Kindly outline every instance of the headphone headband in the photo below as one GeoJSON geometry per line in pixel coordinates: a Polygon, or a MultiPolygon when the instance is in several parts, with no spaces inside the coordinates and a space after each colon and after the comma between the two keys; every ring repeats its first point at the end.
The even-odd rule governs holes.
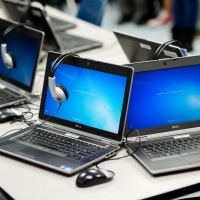
{"type": "Polygon", "coordinates": [[[160,45],[157,49],[154,55],[153,60],[158,60],[160,55],[165,48],[171,44],[176,43],[180,46],[178,47],[184,48],[183,44],[179,41],[177,40],[171,40],[169,41],[168,41],[160,45]]]}

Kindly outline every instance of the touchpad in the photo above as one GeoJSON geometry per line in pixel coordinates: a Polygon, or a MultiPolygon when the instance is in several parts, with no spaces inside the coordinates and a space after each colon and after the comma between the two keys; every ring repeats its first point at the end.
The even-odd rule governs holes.
{"type": "Polygon", "coordinates": [[[184,156],[184,160],[185,158],[188,162],[192,163],[196,163],[199,162],[200,164],[200,154],[195,154],[197,155],[184,156]]]}
{"type": "Polygon", "coordinates": [[[25,147],[27,148],[24,148],[20,150],[19,149],[16,153],[20,155],[28,157],[33,159],[39,156],[45,152],[29,147],[25,147]]]}

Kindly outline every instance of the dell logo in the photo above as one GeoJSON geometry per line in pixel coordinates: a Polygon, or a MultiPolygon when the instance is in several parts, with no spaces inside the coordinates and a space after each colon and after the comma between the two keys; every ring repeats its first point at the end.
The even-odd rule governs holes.
{"type": "Polygon", "coordinates": [[[180,128],[179,125],[174,125],[173,124],[172,129],[176,129],[180,128]]]}
{"type": "Polygon", "coordinates": [[[81,128],[81,125],[75,124],[76,129],[77,128],[81,128]]]}

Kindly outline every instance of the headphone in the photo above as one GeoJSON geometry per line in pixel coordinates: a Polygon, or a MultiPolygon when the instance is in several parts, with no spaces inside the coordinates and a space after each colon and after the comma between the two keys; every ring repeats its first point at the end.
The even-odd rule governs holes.
{"type": "Polygon", "coordinates": [[[79,56],[75,54],[70,53],[68,54],[63,54],[58,57],[53,63],[49,74],[48,80],[49,84],[50,92],[54,100],[60,103],[62,103],[67,100],[68,100],[69,96],[67,89],[62,85],[60,84],[56,84],[55,72],[60,64],[65,60],[71,57],[79,57],[79,56]]]}
{"type": "Polygon", "coordinates": [[[176,43],[182,48],[184,48],[183,44],[179,41],[177,40],[171,40],[169,41],[168,41],[160,45],[157,49],[154,55],[153,60],[158,60],[160,55],[164,49],[170,45],[171,44],[176,43]]]}
{"type": "Polygon", "coordinates": [[[9,33],[14,29],[20,26],[24,26],[24,24],[14,24],[10,26],[5,30],[5,31],[3,35],[3,37],[1,47],[1,53],[4,65],[9,69],[12,69],[16,67],[16,62],[14,56],[13,57],[12,53],[8,52],[7,54],[7,45],[5,41],[6,41],[6,38],[9,33]]]}

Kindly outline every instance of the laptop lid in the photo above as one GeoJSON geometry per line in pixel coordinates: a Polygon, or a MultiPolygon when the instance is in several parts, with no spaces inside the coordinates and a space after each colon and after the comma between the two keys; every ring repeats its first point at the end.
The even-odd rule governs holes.
{"type": "MultiPolygon", "coordinates": [[[[130,63],[137,62],[152,60],[157,49],[161,44],[161,43],[156,42],[138,37],[133,35],[129,35],[127,34],[115,31],[114,32],[114,33],[124,52],[130,63]]],[[[160,53],[159,59],[170,58],[177,57],[181,57],[186,55],[186,50],[182,49],[181,48],[176,46],[171,45],[167,47],[166,47],[161,54],[160,53]]]]}
{"type": "MultiPolygon", "coordinates": [[[[60,64],[55,74],[56,80],[65,87],[68,91],[69,96],[68,100],[63,103],[58,113],[57,113],[47,121],[51,124],[54,124],[54,127],[57,128],[93,138],[101,141],[106,140],[110,143],[115,144],[120,144],[123,139],[127,109],[133,74],[133,68],[125,67],[78,57],[71,57],[60,64]]],[[[39,114],[39,120],[44,121],[55,112],[59,105],[51,96],[48,83],[48,78],[52,63],[61,54],[49,51],[47,61],[46,70],[39,114]]]]}
{"type": "Polygon", "coordinates": [[[165,135],[183,133],[185,132],[199,130],[200,118],[200,81],[199,77],[200,71],[200,56],[189,56],[191,57],[186,57],[170,59],[166,59],[155,61],[149,61],[131,64],[126,65],[134,67],[134,76],[127,118],[127,130],[138,129],[141,135],[150,138],[160,135],[164,136],[165,135]]]}
{"type": "MultiPolygon", "coordinates": [[[[12,53],[15,59],[16,67],[12,69],[8,75],[9,70],[4,64],[1,55],[0,58],[0,77],[4,77],[1,79],[1,83],[5,84],[5,85],[10,87],[15,88],[16,91],[20,91],[24,93],[31,94],[33,87],[34,80],[38,62],[40,51],[43,43],[44,33],[26,26],[22,27],[19,27],[10,31],[6,38],[7,51],[12,53]]],[[[2,43],[3,34],[6,29],[14,23],[6,20],[0,19],[0,43],[2,43]]]]}

